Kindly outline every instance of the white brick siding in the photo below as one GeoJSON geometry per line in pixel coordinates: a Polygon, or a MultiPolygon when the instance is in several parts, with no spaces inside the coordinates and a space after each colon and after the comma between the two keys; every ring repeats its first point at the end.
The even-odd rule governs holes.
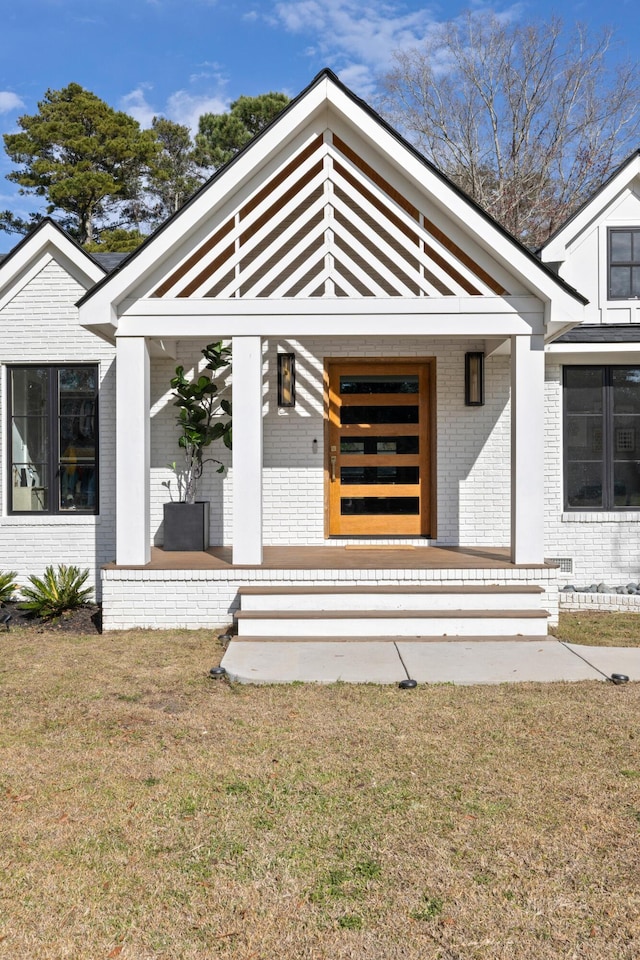
{"type": "Polygon", "coordinates": [[[540,585],[545,591],[540,600],[541,607],[548,611],[550,625],[556,624],[558,617],[558,595],[555,568],[532,569],[448,570],[393,570],[385,569],[295,570],[249,569],[174,571],[106,568],[102,573],[104,602],[103,627],[106,631],[138,627],[159,628],[183,627],[187,629],[212,628],[230,623],[238,606],[237,590],[240,586],[267,584],[283,587],[310,584],[317,586],[347,585],[352,586],[382,584],[386,586],[420,584],[458,586],[497,584],[504,586],[517,586],[523,583],[540,585]]]}
{"type": "Polygon", "coordinates": [[[0,570],[16,569],[22,582],[31,574],[40,575],[48,564],[66,563],[89,568],[92,583],[100,590],[99,568],[115,556],[115,349],[79,326],[75,303],[86,291],[52,258],[43,268],[0,312],[0,360],[2,376],[0,387],[0,466],[1,476],[0,545],[0,570]],[[97,363],[99,368],[100,516],[8,516],[7,461],[7,365],[27,363],[50,364],[68,362],[97,363]]]}

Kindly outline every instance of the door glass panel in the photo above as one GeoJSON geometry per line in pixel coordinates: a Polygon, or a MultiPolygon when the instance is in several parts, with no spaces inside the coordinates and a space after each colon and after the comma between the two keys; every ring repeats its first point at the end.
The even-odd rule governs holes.
{"type": "Polygon", "coordinates": [[[360,376],[340,376],[340,395],[387,393],[392,394],[418,394],[418,375],[362,375],[360,376]]]}
{"type": "Polygon", "coordinates": [[[392,405],[394,406],[342,406],[341,411],[341,424],[402,424],[419,422],[419,406],[392,405]]]}
{"type": "Polygon", "coordinates": [[[341,438],[340,445],[340,453],[345,454],[368,455],[417,455],[419,451],[419,438],[415,436],[406,436],[404,437],[373,437],[341,438]]]}
{"type": "Polygon", "coordinates": [[[419,484],[419,467],[415,466],[402,467],[388,466],[375,467],[355,466],[353,467],[341,467],[341,484],[419,484]]]}
{"type": "Polygon", "coordinates": [[[419,497],[384,497],[380,498],[372,497],[362,498],[341,498],[341,514],[345,516],[366,515],[419,515],[419,497]]]}

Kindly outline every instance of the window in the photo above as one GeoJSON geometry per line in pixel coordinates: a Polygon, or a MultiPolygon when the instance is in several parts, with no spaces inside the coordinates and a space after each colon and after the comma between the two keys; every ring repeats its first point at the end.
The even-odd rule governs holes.
{"type": "Polygon", "coordinates": [[[640,298],[640,228],[635,229],[609,229],[608,234],[608,250],[609,272],[608,295],[609,299],[627,299],[640,298]]]}
{"type": "Polygon", "coordinates": [[[565,506],[566,510],[640,510],[640,366],[572,366],[564,368],[564,402],[565,506]]]}
{"type": "Polygon", "coordinates": [[[97,429],[98,371],[95,365],[66,365],[62,366],[16,366],[9,368],[10,455],[9,460],[9,511],[16,513],[63,514],[71,512],[97,513],[97,429]]]}

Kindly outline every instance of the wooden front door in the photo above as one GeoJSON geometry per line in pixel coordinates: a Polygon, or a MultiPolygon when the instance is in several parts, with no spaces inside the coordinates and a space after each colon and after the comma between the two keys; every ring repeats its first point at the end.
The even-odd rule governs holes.
{"type": "Polygon", "coordinates": [[[389,359],[380,361],[327,361],[327,476],[329,515],[328,535],[359,536],[433,536],[431,528],[431,361],[389,359]]]}

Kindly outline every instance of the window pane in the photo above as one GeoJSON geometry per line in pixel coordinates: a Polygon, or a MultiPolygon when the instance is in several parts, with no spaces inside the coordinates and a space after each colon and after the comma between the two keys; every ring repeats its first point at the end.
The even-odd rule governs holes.
{"type": "Polygon", "coordinates": [[[566,367],[565,372],[565,403],[567,412],[584,413],[600,413],[603,408],[603,396],[602,392],[604,372],[604,368],[598,367],[585,368],[579,367],[566,367]]]}
{"type": "Polygon", "coordinates": [[[614,463],[614,507],[640,507],[640,461],[614,463]]]}
{"type": "Polygon", "coordinates": [[[627,298],[630,296],[631,282],[631,271],[630,267],[624,266],[612,266],[610,269],[610,296],[613,298],[627,298]]]}
{"type": "Polygon", "coordinates": [[[93,368],[69,367],[59,370],[59,388],[61,393],[68,392],[89,394],[92,397],[96,391],[96,370],[93,368]]]}
{"type": "Polygon", "coordinates": [[[47,369],[32,367],[34,368],[12,369],[12,410],[14,417],[31,415],[36,416],[46,416],[48,393],[48,373],[47,369]]]}
{"type": "Polygon", "coordinates": [[[364,498],[341,498],[341,512],[342,516],[366,515],[419,515],[419,498],[408,497],[395,498],[387,497],[381,498],[368,497],[364,498]]]}
{"type": "Polygon", "coordinates": [[[380,393],[394,394],[403,393],[418,394],[418,375],[363,375],[361,376],[348,376],[340,377],[340,395],[380,393]]]}
{"type": "Polygon", "coordinates": [[[610,240],[611,262],[630,262],[632,259],[632,235],[631,231],[615,230],[610,231],[610,240]]]}
{"type": "Polygon", "coordinates": [[[404,437],[375,437],[341,438],[340,445],[341,454],[374,455],[382,454],[391,455],[410,455],[419,453],[419,438],[415,436],[408,436],[404,437]]]}
{"type": "Polygon", "coordinates": [[[567,417],[565,443],[568,460],[601,460],[603,455],[603,439],[602,416],[580,416],[572,415],[567,417]]]}
{"type": "Polygon", "coordinates": [[[602,463],[594,463],[574,462],[567,465],[567,494],[568,506],[576,508],[597,507],[603,507],[602,463]]]}
{"type": "Polygon", "coordinates": [[[419,406],[394,405],[392,406],[342,406],[341,411],[341,424],[386,424],[419,423],[419,406]]]}
{"type": "Polygon", "coordinates": [[[640,266],[634,266],[631,270],[631,289],[630,293],[631,297],[640,297],[640,266]]]}
{"type": "Polygon", "coordinates": [[[640,367],[622,367],[620,368],[612,368],[611,379],[613,394],[613,408],[614,414],[620,414],[627,413],[640,414],[640,367]]]}
{"type": "Polygon", "coordinates": [[[13,461],[12,468],[11,510],[16,511],[40,512],[48,509],[48,499],[46,485],[46,464],[41,462],[19,462],[13,461]]]}
{"type": "Polygon", "coordinates": [[[49,450],[48,420],[49,374],[47,368],[30,367],[11,370],[11,403],[12,409],[11,438],[11,451],[12,459],[10,509],[21,512],[41,512],[48,509],[47,483],[49,450]]]}
{"type": "Polygon", "coordinates": [[[419,467],[396,467],[392,466],[372,467],[360,466],[356,467],[341,467],[341,484],[417,484],[419,480],[419,467]]]}
{"type": "Polygon", "coordinates": [[[59,509],[64,511],[69,510],[94,510],[96,505],[96,471],[95,464],[64,464],[60,463],[60,498],[59,509]]]}
{"type": "Polygon", "coordinates": [[[613,456],[614,460],[634,460],[640,457],[640,417],[622,416],[614,417],[613,440],[613,456]]]}

